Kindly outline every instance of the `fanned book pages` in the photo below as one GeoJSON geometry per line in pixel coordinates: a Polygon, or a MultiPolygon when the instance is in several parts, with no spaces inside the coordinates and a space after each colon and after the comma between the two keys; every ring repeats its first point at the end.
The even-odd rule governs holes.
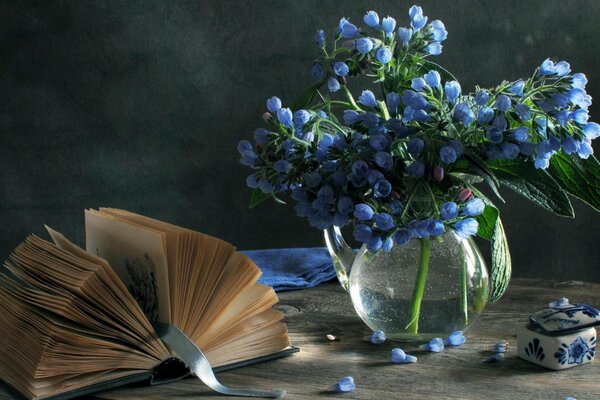
{"type": "Polygon", "coordinates": [[[282,313],[272,308],[278,300],[272,288],[257,283],[261,271],[250,259],[235,250],[231,244],[217,238],[122,210],[102,208],[85,212],[87,252],[76,246],[59,233],[47,227],[54,244],[32,235],[17,247],[5,262],[0,273],[0,378],[27,399],[66,399],[134,382],[163,383],[190,375],[187,365],[196,364],[192,371],[210,386],[223,393],[254,396],[280,392],[238,391],[225,388],[216,381],[210,367],[218,371],[278,357],[297,351],[290,343],[282,313]],[[196,361],[195,355],[176,353],[190,347],[202,355],[204,364],[196,361]]]}

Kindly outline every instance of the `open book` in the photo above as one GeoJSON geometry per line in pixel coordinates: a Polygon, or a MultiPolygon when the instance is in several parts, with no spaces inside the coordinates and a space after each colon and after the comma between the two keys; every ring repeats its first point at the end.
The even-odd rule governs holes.
{"type": "Polygon", "coordinates": [[[200,348],[212,366],[219,370],[277,357],[298,350],[291,347],[282,313],[272,308],[278,301],[272,288],[256,283],[262,271],[248,258],[237,251],[229,243],[207,235],[122,210],[86,210],[86,252],[48,227],[54,244],[32,235],[16,248],[5,262],[0,274],[0,378],[28,399],[69,398],[136,381],[147,381],[154,384],[181,378],[189,373],[185,365],[173,356],[152,326],[154,322],[174,325],[200,348]]]}

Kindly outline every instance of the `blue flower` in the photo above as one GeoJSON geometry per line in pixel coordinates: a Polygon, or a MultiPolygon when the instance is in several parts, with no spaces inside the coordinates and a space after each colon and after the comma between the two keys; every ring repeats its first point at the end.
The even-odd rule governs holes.
{"type": "Polygon", "coordinates": [[[391,36],[396,26],[396,21],[393,17],[388,16],[381,21],[381,25],[382,29],[385,33],[387,36],[391,36]]]}
{"type": "Polygon", "coordinates": [[[524,104],[519,103],[515,105],[515,109],[517,113],[522,120],[529,120],[531,117],[531,111],[530,107],[524,104]]]}
{"type": "Polygon", "coordinates": [[[335,63],[333,69],[334,69],[334,73],[338,76],[342,77],[347,75],[349,71],[349,67],[348,66],[345,62],[339,61],[335,63]]]}
{"type": "Polygon", "coordinates": [[[414,138],[409,141],[409,142],[407,146],[407,149],[410,154],[414,157],[416,157],[420,154],[424,147],[424,143],[422,139],[418,138],[414,138]]]}
{"type": "Polygon", "coordinates": [[[370,251],[375,252],[379,250],[383,245],[383,241],[381,237],[378,235],[373,235],[367,243],[366,241],[367,249],[370,251]]]}
{"type": "Polygon", "coordinates": [[[555,69],[558,77],[559,76],[564,76],[570,73],[571,72],[570,65],[568,62],[564,61],[559,61],[559,62],[555,64],[555,69]]]}
{"type": "Polygon", "coordinates": [[[282,107],[282,103],[280,99],[278,97],[274,96],[267,100],[267,108],[270,112],[275,113],[282,107]]]}
{"type": "Polygon", "coordinates": [[[371,112],[367,112],[362,115],[362,120],[364,124],[368,127],[373,127],[378,125],[380,121],[380,120],[379,116],[375,113],[371,112]]]}
{"type": "Polygon", "coordinates": [[[474,121],[475,117],[474,113],[466,102],[463,102],[456,105],[454,109],[454,118],[459,121],[465,126],[467,126],[474,121]]]}
{"type": "Polygon", "coordinates": [[[369,38],[360,38],[355,42],[355,46],[358,51],[363,54],[367,54],[368,53],[372,50],[374,45],[373,44],[372,40],[369,38]]]}
{"type": "Polygon", "coordinates": [[[507,159],[512,159],[510,160],[516,159],[519,154],[520,150],[520,149],[519,145],[512,143],[501,143],[499,146],[501,152],[503,157],[507,159]]]}
{"type": "Polygon", "coordinates": [[[393,165],[393,160],[391,154],[386,152],[380,151],[375,154],[374,159],[375,164],[376,164],[380,167],[388,171],[392,169],[393,165]]]}
{"type": "Polygon", "coordinates": [[[433,88],[439,87],[441,84],[441,78],[439,72],[435,71],[436,70],[432,70],[428,72],[428,73],[424,75],[424,79],[427,84],[428,85],[433,88]]]}
{"type": "Polygon", "coordinates": [[[583,125],[587,123],[589,116],[588,111],[583,109],[577,109],[571,113],[571,118],[577,123],[581,125],[583,125]]]}
{"type": "Polygon", "coordinates": [[[385,334],[382,330],[377,330],[372,333],[370,337],[370,341],[374,344],[380,344],[384,343],[386,339],[385,334]]]}
{"type": "Polygon", "coordinates": [[[476,104],[482,106],[486,105],[489,100],[490,96],[489,96],[488,92],[487,92],[483,90],[479,90],[476,94],[474,100],[476,104]]]}
{"type": "Polygon", "coordinates": [[[509,91],[519,97],[522,97],[525,83],[523,80],[520,80],[514,84],[509,90],[509,91]]]}
{"type": "Polygon", "coordinates": [[[463,154],[464,150],[464,147],[461,142],[460,142],[456,140],[452,140],[448,142],[448,145],[454,149],[456,153],[457,157],[459,157],[463,154]]]}
{"type": "Polygon", "coordinates": [[[580,158],[585,159],[589,158],[589,156],[593,154],[593,148],[591,147],[591,143],[589,139],[588,138],[584,138],[583,140],[579,142],[579,149],[577,152],[577,154],[580,158]]]}
{"type": "Polygon", "coordinates": [[[333,92],[337,92],[341,87],[339,81],[334,77],[329,77],[328,81],[327,82],[329,91],[333,93],[333,92]]]}
{"type": "Polygon", "coordinates": [[[365,177],[366,177],[369,172],[369,168],[367,163],[361,160],[358,160],[353,163],[352,168],[352,174],[356,176],[365,177]]]}
{"type": "Polygon", "coordinates": [[[447,339],[443,342],[447,345],[454,346],[459,346],[465,343],[466,339],[463,333],[463,331],[456,331],[452,333],[451,333],[447,339]]]}
{"type": "Polygon", "coordinates": [[[442,218],[442,219],[447,220],[456,218],[458,214],[458,207],[456,203],[454,202],[446,202],[441,206],[440,210],[440,214],[442,218]]]}
{"type": "Polygon", "coordinates": [[[384,213],[379,213],[375,218],[375,220],[377,228],[383,231],[388,231],[396,227],[393,218],[390,214],[384,213]]]}
{"type": "Polygon", "coordinates": [[[300,128],[306,124],[310,120],[312,116],[311,115],[308,111],[304,110],[299,110],[294,113],[294,118],[293,116],[294,123],[297,128],[300,128]]]}
{"type": "Polygon", "coordinates": [[[316,31],[315,38],[315,42],[316,42],[318,46],[322,47],[324,45],[325,41],[325,35],[324,30],[320,29],[316,31]]]}
{"type": "Polygon", "coordinates": [[[358,219],[362,221],[365,221],[370,220],[373,218],[374,212],[372,208],[368,205],[364,203],[360,203],[355,206],[354,211],[354,216],[358,219]]]}
{"type": "Polygon", "coordinates": [[[485,106],[480,109],[478,113],[477,120],[479,124],[483,125],[488,123],[491,122],[494,117],[494,111],[492,108],[485,106]]]}
{"type": "Polygon", "coordinates": [[[286,128],[291,129],[293,125],[293,116],[291,110],[288,108],[279,108],[277,111],[277,118],[281,124],[283,124],[286,128]]]}
{"type": "Polygon", "coordinates": [[[267,129],[261,128],[257,128],[254,133],[254,140],[255,140],[257,144],[262,145],[268,142],[270,133],[267,129]]]}
{"type": "Polygon", "coordinates": [[[507,111],[511,106],[511,101],[509,97],[505,95],[499,95],[496,100],[495,104],[494,105],[495,108],[501,111],[507,111]]]}
{"type": "Polygon", "coordinates": [[[384,239],[381,249],[385,252],[387,253],[388,252],[392,249],[393,245],[393,241],[391,237],[388,237],[384,239]]]}
{"type": "Polygon", "coordinates": [[[539,75],[551,75],[556,73],[556,68],[553,61],[552,61],[548,58],[541,64],[539,73],[541,74],[539,75]]]}
{"type": "Polygon", "coordinates": [[[388,135],[382,134],[374,134],[376,135],[372,135],[369,139],[369,144],[372,149],[376,151],[382,151],[386,149],[388,147],[389,143],[388,135]]]}
{"type": "Polygon", "coordinates": [[[423,162],[424,161],[417,160],[408,166],[407,171],[409,175],[410,176],[415,179],[419,179],[423,177],[425,170],[425,166],[423,162]]]}
{"type": "Polygon", "coordinates": [[[498,353],[505,353],[507,350],[508,342],[505,340],[500,340],[493,345],[490,350],[493,352],[498,353]]]}
{"type": "Polygon", "coordinates": [[[495,116],[493,122],[492,120],[492,125],[497,128],[503,131],[507,129],[507,121],[503,114],[499,114],[495,116]]]}
{"type": "Polygon", "coordinates": [[[378,182],[383,180],[385,179],[383,173],[375,169],[371,169],[368,173],[368,180],[369,184],[374,185],[378,182]]]}
{"type": "Polygon", "coordinates": [[[444,225],[441,221],[437,220],[431,220],[430,222],[429,220],[427,227],[427,231],[430,236],[438,236],[444,233],[445,230],[444,225]]]}
{"type": "Polygon", "coordinates": [[[421,77],[417,77],[417,78],[412,79],[411,86],[415,91],[423,91],[423,89],[427,87],[427,85],[426,81],[422,78],[421,77]]]}
{"type": "Polygon", "coordinates": [[[334,199],[335,193],[331,186],[327,185],[321,187],[318,192],[317,195],[318,200],[319,200],[323,203],[329,204],[333,204],[334,203],[334,199]]]}
{"type": "Polygon", "coordinates": [[[474,198],[470,200],[464,205],[464,207],[462,213],[462,215],[472,217],[477,216],[483,213],[485,206],[484,202],[480,199],[478,198],[474,198]]]}
{"type": "Polygon", "coordinates": [[[358,224],[354,227],[353,232],[353,236],[357,241],[362,242],[366,242],[371,239],[372,233],[372,229],[368,226],[364,224],[358,224]]]}
{"type": "Polygon", "coordinates": [[[405,228],[399,228],[393,236],[395,243],[399,245],[403,245],[409,242],[411,237],[411,234],[409,230],[405,228]]]}
{"type": "Polygon", "coordinates": [[[312,66],[311,72],[313,79],[318,80],[322,79],[325,75],[325,72],[321,63],[315,62],[312,66]]]}
{"type": "Polygon", "coordinates": [[[442,50],[443,46],[438,42],[431,42],[425,47],[425,51],[427,54],[434,55],[438,55],[442,53],[442,50]]]}
{"type": "Polygon", "coordinates": [[[432,352],[434,352],[438,353],[443,351],[444,349],[444,341],[440,338],[433,338],[427,343],[420,346],[419,347],[420,349],[432,352]]]}
{"type": "Polygon", "coordinates": [[[450,164],[455,162],[457,158],[456,151],[450,146],[444,146],[440,149],[439,154],[440,158],[442,162],[446,164],[450,164]]]}
{"type": "Polygon", "coordinates": [[[375,97],[371,90],[364,90],[358,99],[358,102],[365,106],[370,107],[375,107],[377,106],[377,102],[375,97]]]}
{"type": "Polygon", "coordinates": [[[403,206],[401,201],[397,200],[393,200],[388,203],[388,207],[390,210],[392,214],[397,215],[401,213],[403,209],[403,206]]]}
{"type": "Polygon", "coordinates": [[[478,227],[478,223],[475,219],[471,218],[466,218],[461,220],[454,224],[453,228],[455,232],[460,238],[464,239],[468,239],[469,237],[477,234],[478,227]]]}
{"type": "Polygon", "coordinates": [[[316,187],[322,182],[322,178],[320,174],[317,172],[311,172],[303,176],[304,177],[303,182],[307,187],[312,188],[316,187]]]}
{"type": "Polygon", "coordinates": [[[395,92],[391,92],[386,95],[386,101],[388,109],[392,114],[396,113],[401,100],[400,96],[395,92]]]}
{"type": "Polygon", "coordinates": [[[390,183],[386,180],[384,179],[375,183],[373,188],[375,196],[383,198],[388,196],[391,193],[392,187],[390,183]]]}
{"type": "Polygon", "coordinates": [[[335,384],[330,387],[331,392],[332,391],[343,392],[350,392],[354,391],[356,386],[355,385],[353,378],[350,376],[346,376],[341,379],[335,384]]]}
{"type": "MultiPolygon", "coordinates": [[[[405,90],[402,95],[402,104],[409,106],[414,110],[420,110],[430,107],[428,102],[423,95],[412,90],[405,90]]],[[[405,112],[406,115],[406,109],[405,112]]]]}
{"type": "Polygon", "coordinates": [[[338,30],[342,37],[346,39],[351,39],[357,36],[359,32],[358,28],[354,25],[344,18],[342,18],[339,23],[338,30]]]}
{"type": "Polygon", "coordinates": [[[426,24],[428,18],[422,14],[422,8],[418,6],[414,5],[409,9],[409,16],[411,20],[411,25],[415,32],[416,32],[423,28],[426,24]]]}
{"type": "Polygon", "coordinates": [[[577,73],[572,75],[571,80],[572,78],[571,85],[574,88],[582,89],[585,89],[585,87],[588,82],[587,77],[582,73],[577,73]]]}
{"type": "Polygon", "coordinates": [[[432,37],[434,41],[440,42],[444,41],[447,37],[448,34],[442,21],[438,20],[435,20],[430,23],[432,30],[432,37]]]}
{"type": "Polygon", "coordinates": [[[343,120],[346,125],[352,125],[361,121],[362,117],[363,116],[359,113],[353,110],[344,110],[343,120]]]}
{"type": "Polygon", "coordinates": [[[254,189],[259,188],[260,184],[260,183],[256,176],[254,175],[249,175],[246,180],[246,183],[248,187],[254,189]]]}
{"type": "Polygon", "coordinates": [[[593,140],[600,136],[600,125],[594,122],[589,122],[591,123],[587,123],[585,127],[583,127],[583,131],[587,138],[591,140],[593,140]]]}
{"type": "Polygon", "coordinates": [[[460,84],[456,81],[451,81],[446,83],[444,87],[445,92],[450,102],[454,103],[454,102],[458,97],[461,93],[461,89],[460,84]]]}
{"type": "Polygon", "coordinates": [[[372,28],[377,28],[379,25],[379,18],[378,14],[374,11],[368,11],[363,18],[363,20],[367,26],[371,27],[372,28]]]}
{"type": "Polygon", "coordinates": [[[266,193],[270,193],[273,192],[274,186],[268,179],[263,179],[259,181],[259,186],[262,192],[266,193]]]}
{"type": "Polygon", "coordinates": [[[290,163],[286,160],[279,160],[275,162],[272,165],[273,170],[274,170],[281,173],[286,173],[290,171],[292,167],[290,163]]]}
{"type": "Polygon", "coordinates": [[[494,126],[492,126],[486,131],[485,135],[487,139],[491,142],[496,144],[501,143],[503,139],[503,135],[502,131],[498,128],[494,126]]]}
{"type": "Polygon", "coordinates": [[[565,297],[563,297],[561,298],[556,300],[549,303],[548,306],[551,308],[560,309],[566,307],[570,305],[569,299],[565,297]]]}
{"type": "Polygon", "coordinates": [[[391,350],[391,362],[398,364],[412,363],[416,363],[417,362],[417,358],[411,355],[405,354],[405,353],[402,349],[398,348],[395,348],[391,350]]]}
{"type": "Polygon", "coordinates": [[[392,52],[386,47],[380,47],[376,53],[376,57],[379,62],[383,64],[385,64],[389,63],[392,57],[392,52]]]}
{"type": "Polygon", "coordinates": [[[413,32],[412,29],[402,27],[398,29],[397,34],[403,47],[407,47],[409,42],[412,37],[413,32]]]}

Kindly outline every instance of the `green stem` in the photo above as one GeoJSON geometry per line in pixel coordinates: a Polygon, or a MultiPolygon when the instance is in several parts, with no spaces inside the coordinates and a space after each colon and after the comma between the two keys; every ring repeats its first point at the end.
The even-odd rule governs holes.
{"type": "Polygon", "coordinates": [[[420,310],[423,297],[429,264],[430,250],[430,238],[420,238],[420,258],[416,281],[411,303],[410,321],[406,329],[407,332],[417,334],[418,332],[418,326],[420,314],[420,310]]]}
{"type": "Polygon", "coordinates": [[[462,259],[460,271],[461,297],[461,306],[463,313],[465,325],[469,324],[468,323],[468,314],[467,291],[467,261],[466,254],[463,253],[463,257],[462,259]]]}
{"type": "Polygon", "coordinates": [[[355,101],[352,95],[346,85],[342,85],[342,89],[345,95],[352,106],[355,110],[360,111],[361,109],[355,101]]]}

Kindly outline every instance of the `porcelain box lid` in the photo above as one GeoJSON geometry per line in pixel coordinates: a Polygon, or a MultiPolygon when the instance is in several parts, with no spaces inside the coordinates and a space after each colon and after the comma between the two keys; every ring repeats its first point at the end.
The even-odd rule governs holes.
{"type": "Polygon", "coordinates": [[[563,298],[549,304],[549,308],[538,311],[529,316],[529,320],[532,327],[544,333],[551,335],[563,334],[582,330],[596,325],[600,325],[600,311],[588,305],[582,304],[571,304],[568,299],[563,298]]]}

